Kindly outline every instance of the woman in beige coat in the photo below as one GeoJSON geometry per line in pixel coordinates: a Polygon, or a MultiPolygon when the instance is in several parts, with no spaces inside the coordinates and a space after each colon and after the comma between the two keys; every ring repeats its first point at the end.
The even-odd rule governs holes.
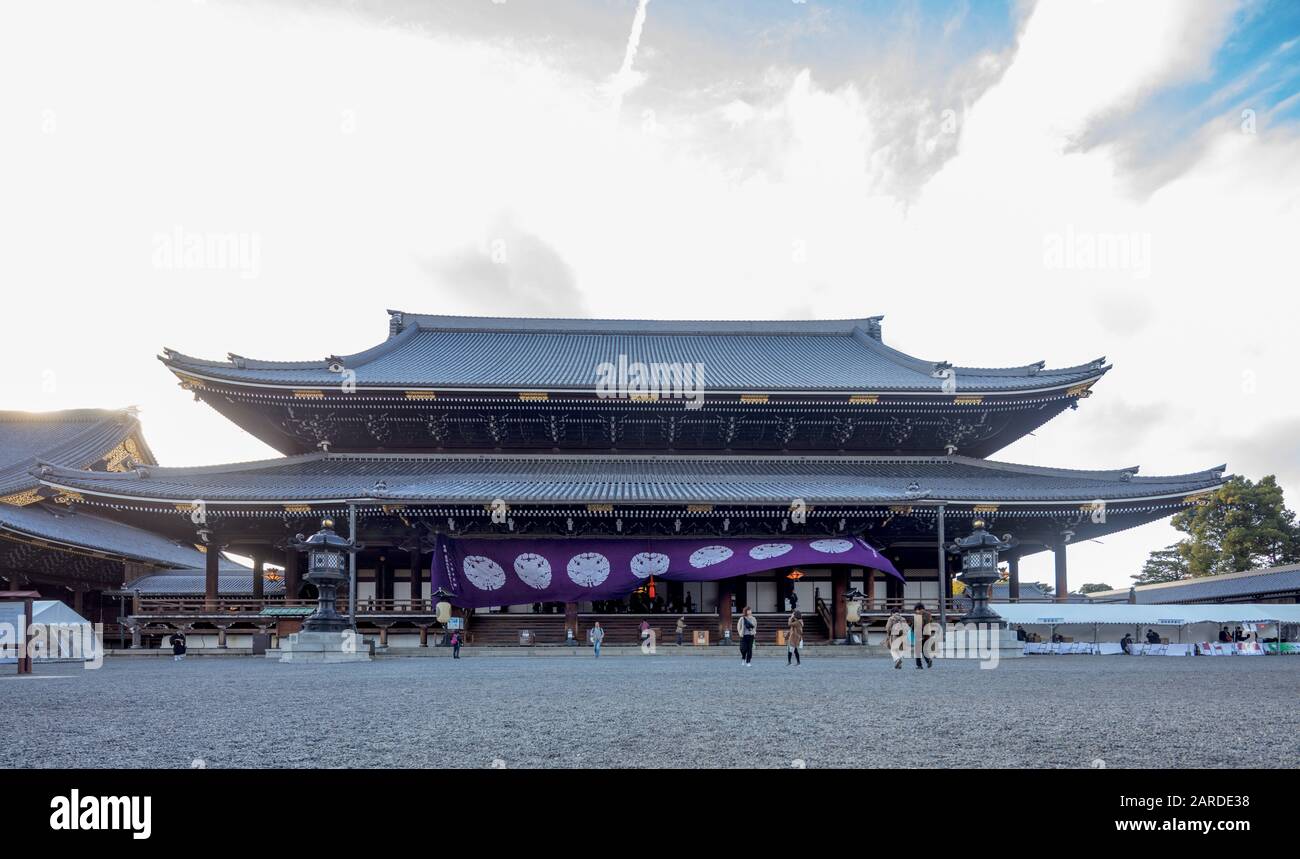
{"type": "Polygon", "coordinates": [[[903,656],[907,648],[907,636],[910,630],[910,625],[900,612],[896,611],[887,619],[885,626],[885,639],[883,643],[887,647],[894,662],[894,668],[901,669],[903,656]]]}
{"type": "Polygon", "coordinates": [[[787,641],[787,665],[793,664],[801,664],[799,651],[803,638],[803,623],[800,612],[796,610],[792,612],[788,620],[787,641]]]}

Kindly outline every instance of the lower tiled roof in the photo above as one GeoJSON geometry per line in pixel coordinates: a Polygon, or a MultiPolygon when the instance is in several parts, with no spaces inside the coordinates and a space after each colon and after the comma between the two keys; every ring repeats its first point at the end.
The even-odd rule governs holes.
{"type": "MultiPolygon", "coordinates": [[[[99,552],[133,561],[174,568],[199,569],[204,568],[206,556],[191,545],[178,543],[155,533],[104,518],[83,510],[52,510],[40,504],[21,507],[0,504],[0,537],[6,532],[21,539],[34,539],[62,546],[99,552]]],[[[248,569],[222,557],[221,569],[234,572],[248,569]]]]}
{"type": "MultiPolygon", "coordinates": [[[[1138,604],[1152,604],[1209,601],[1244,598],[1282,593],[1300,594],[1300,563],[1270,568],[1186,579],[1180,581],[1138,586],[1133,589],[1138,604]]],[[[1130,593],[1128,588],[1090,594],[1093,599],[1109,600],[1126,599],[1130,593]]]]}
{"type": "MultiPolygon", "coordinates": [[[[166,573],[145,576],[131,582],[121,589],[125,593],[139,593],[143,595],[178,596],[204,595],[206,578],[203,574],[180,573],[166,573]]],[[[253,575],[220,574],[218,578],[218,594],[224,596],[251,596],[253,592],[253,575]]],[[[283,595],[285,591],[284,580],[266,578],[264,582],[264,596],[283,595]]]]}
{"type": "Polygon", "coordinates": [[[194,468],[146,467],[123,473],[87,473],[51,466],[39,470],[40,480],[51,489],[115,498],[187,503],[197,498],[209,503],[282,503],[349,500],[455,502],[488,502],[500,498],[515,503],[787,503],[796,498],[812,503],[871,504],[933,501],[1010,503],[1118,501],[1187,496],[1217,487],[1222,481],[1223,467],[1185,475],[1141,477],[1134,468],[1105,471],[1080,471],[1008,464],[961,457],[750,456],[443,454],[328,454],[318,453],[257,462],[194,468]]]}

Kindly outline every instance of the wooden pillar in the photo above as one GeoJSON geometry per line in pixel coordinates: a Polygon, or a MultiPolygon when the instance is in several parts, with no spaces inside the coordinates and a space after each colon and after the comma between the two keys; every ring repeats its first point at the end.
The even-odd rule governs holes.
{"type": "Polygon", "coordinates": [[[572,631],[572,638],[575,642],[580,640],[578,625],[578,602],[566,602],[564,614],[565,618],[566,642],[568,639],[568,633],[572,631]]]}
{"type": "Polygon", "coordinates": [[[940,629],[946,629],[947,623],[947,609],[951,588],[948,567],[947,553],[945,545],[946,539],[946,508],[940,504],[937,513],[937,556],[936,560],[937,570],[939,609],[939,621],[940,629]]]}
{"type": "Polygon", "coordinates": [[[718,583],[717,609],[719,617],[719,628],[718,633],[719,641],[723,641],[727,632],[733,628],[733,618],[731,606],[732,582],[728,579],[719,579],[718,583]]]}
{"type": "Polygon", "coordinates": [[[294,600],[298,598],[300,585],[299,574],[299,552],[288,547],[285,551],[284,568],[285,596],[286,600],[294,600]]]}
{"type": "Polygon", "coordinates": [[[220,551],[215,541],[206,545],[205,558],[205,611],[215,610],[218,593],[218,586],[220,551]]]}
{"type": "Polygon", "coordinates": [[[1068,598],[1066,544],[1062,542],[1053,546],[1055,565],[1055,602],[1066,602],[1068,598]]]}
{"type": "Polygon", "coordinates": [[[73,608],[76,613],[83,616],[84,608],[84,590],[80,588],[76,588],[73,592],[73,608]]]}
{"type": "Polygon", "coordinates": [[[1019,554],[1013,554],[1008,557],[1008,568],[1009,572],[1008,591],[1009,601],[1013,603],[1018,603],[1020,598],[1020,585],[1019,554]]]}
{"type": "Polygon", "coordinates": [[[264,599],[264,567],[265,559],[260,553],[253,556],[254,565],[253,568],[252,597],[257,600],[264,599]]]}
{"type": "Polygon", "coordinates": [[[421,552],[418,545],[410,551],[410,571],[409,575],[410,587],[410,596],[413,606],[418,605],[422,597],[421,564],[421,552]]]}
{"type": "Polygon", "coordinates": [[[847,638],[846,605],[845,596],[848,588],[849,570],[841,565],[831,569],[831,611],[833,622],[833,628],[831,636],[833,641],[842,642],[847,638]]]}
{"type": "Polygon", "coordinates": [[[376,570],[376,588],[375,599],[380,600],[392,600],[393,564],[386,553],[380,557],[376,570]]]}

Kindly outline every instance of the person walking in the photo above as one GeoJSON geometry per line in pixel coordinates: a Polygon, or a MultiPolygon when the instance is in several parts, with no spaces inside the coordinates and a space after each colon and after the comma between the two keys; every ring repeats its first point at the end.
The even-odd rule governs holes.
{"type": "Polygon", "coordinates": [[[684,615],[679,617],[676,623],[676,636],[677,646],[682,646],[686,627],[686,620],[684,615]]]}
{"type": "Polygon", "coordinates": [[[927,644],[931,637],[933,617],[924,604],[918,602],[914,607],[913,621],[914,625],[913,632],[914,654],[917,669],[923,669],[922,660],[924,659],[924,667],[933,668],[933,662],[926,649],[927,644]]]}
{"type": "Polygon", "coordinates": [[[740,646],[742,663],[747,666],[752,664],[753,651],[757,628],[757,621],[749,606],[745,606],[742,611],[737,623],[737,630],[741,640],[740,646]]]}
{"type": "Polygon", "coordinates": [[[802,643],[804,626],[800,611],[794,610],[788,619],[787,642],[787,665],[791,665],[791,660],[794,659],[794,664],[801,665],[800,650],[802,643]]]}
{"type": "Polygon", "coordinates": [[[885,624],[885,638],[884,642],[893,660],[895,669],[901,669],[902,661],[909,629],[908,623],[901,613],[897,611],[890,615],[885,624]]]}
{"type": "Polygon", "coordinates": [[[173,661],[182,661],[186,652],[186,639],[183,633],[178,630],[172,634],[169,640],[173,650],[173,661]]]}
{"type": "Polygon", "coordinates": [[[601,647],[605,633],[599,621],[596,621],[589,633],[589,639],[593,645],[595,658],[599,658],[601,647]]]}

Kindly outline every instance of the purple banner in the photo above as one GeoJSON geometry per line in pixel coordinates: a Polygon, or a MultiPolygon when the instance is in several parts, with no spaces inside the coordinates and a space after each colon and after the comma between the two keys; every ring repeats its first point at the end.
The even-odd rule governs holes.
{"type": "Polygon", "coordinates": [[[468,608],[552,602],[572,602],[622,598],[646,583],[652,575],[660,581],[711,581],[788,567],[838,565],[872,568],[903,578],[885,557],[860,538],[714,539],[458,538],[438,535],[431,572],[434,591],[440,587],[452,595],[451,603],[468,608]]]}

